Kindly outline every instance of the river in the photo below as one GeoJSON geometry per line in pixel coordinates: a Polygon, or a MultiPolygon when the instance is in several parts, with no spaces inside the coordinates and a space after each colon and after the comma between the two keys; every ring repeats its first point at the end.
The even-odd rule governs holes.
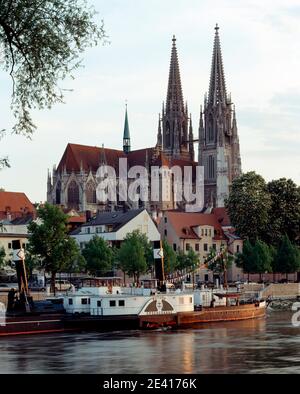
{"type": "Polygon", "coordinates": [[[36,336],[26,336],[0,339],[0,373],[122,373],[198,373],[300,373],[300,327],[294,327],[291,323],[291,312],[274,312],[268,312],[267,319],[212,324],[188,329],[172,331],[134,331],[103,333],[58,334],[47,334],[36,336]]]}

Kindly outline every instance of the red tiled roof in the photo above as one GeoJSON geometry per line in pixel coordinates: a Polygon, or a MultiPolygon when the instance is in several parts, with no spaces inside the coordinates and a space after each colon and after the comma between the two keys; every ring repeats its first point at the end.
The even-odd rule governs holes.
{"type": "Polygon", "coordinates": [[[213,208],[212,214],[213,213],[216,215],[219,222],[223,227],[226,226],[231,226],[230,219],[228,214],[226,208],[213,208]]]}
{"type": "MultiPolygon", "coordinates": [[[[82,162],[83,169],[87,171],[91,169],[92,171],[96,172],[99,166],[102,148],[75,144],[71,144],[69,143],[66,148],[62,158],[58,166],[58,171],[62,172],[65,167],[68,172],[74,171],[79,173],[81,164],[82,162]]],[[[105,155],[106,159],[108,165],[117,168],[118,166],[118,158],[122,157],[126,157],[123,151],[111,149],[104,148],[105,155]]]]}
{"type": "Polygon", "coordinates": [[[172,211],[167,211],[165,214],[175,231],[177,235],[181,238],[197,239],[199,238],[192,228],[199,226],[207,225],[215,227],[213,228],[220,232],[220,236],[215,236],[214,239],[225,239],[223,233],[221,226],[217,219],[217,216],[213,214],[193,213],[172,211]]]}
{"type": "MultiPolygon", "coordinates": [[[[129,167],[136,165],[144,166],[146,162],[146,156],[148,152],[148,161],[150,165],[156,165],[161,166],[163,165],[172,167],[176,165],[181,167],[182,169],[186,166],[192,165],[194,168],[198,163],[187,160],[174,159],[170,160],[162,153],[155,159],[153,159],[155,148],[152,147],[129,152],[127,155],[121,150],[119,150],[104,148],[106,160],[108,165],[113,167],[118,170],[118,158],[127,158],[129,167]]],[[[95,147],[68,143],[57,169],[60,173],[66,168],[67,172],[80,172],[81,163],[85,171],[91,170],[95,173],[99,166],[102,148],[94,146],[95,147]]]]}
{"type": "Polygon", "coordinates": [[[25,194],[25,193],[16,192],[12,192],[0,191],[0,211],[2,219],[8,210],[12,215],[12,219],[16,217],[25,216],[29,214],[35,214],[35,209],[33,205],[29,200],[25,194]]]}

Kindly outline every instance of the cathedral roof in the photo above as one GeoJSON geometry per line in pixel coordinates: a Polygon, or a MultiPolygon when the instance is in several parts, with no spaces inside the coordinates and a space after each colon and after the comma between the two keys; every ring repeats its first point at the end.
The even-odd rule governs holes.
{"type": "MultiPolygon", "coordinates": [[[[62,172],[65,168],[67,172],[79,172],[81,167],[86,171],[92,170],[92,171],[96,172],[100,164],[101,150],[102,148],[94,146],[89,146],[74,144],[69,143],[66,148],[62,158],[58,166],[58,171],[62,172]]],[[[123,151],[119,150],[104,148],[107,165],[114,167],[118,167],[118,159],[122,157],[126,157],[126,155],[123,151]]]]}
{"type": "Polygon", "coordinates": [[[100,164],[101,151],[103,150],[105,153],[106,164],[115,168],[118,169],[118,158],[127,158],[129,167],[136,165],[145,166],[148,161],[148,165],[167,166],[171,167],[176,165],[181,167],[182,169],[186,166],[191,166],[195,167],[197,163],[189,160],[173,159],[169,159],[162,153],[156,156],[156,148],[152,147],[132,151],[126,154],[121,150],[74,144],[70,143],[67,146],[57,169],[59,172],[63,172],[65,168],[68,173],[73,172],[80,172],[81,167],[86,171],[93,170],[91,171],[96,172],[100,164]]]}

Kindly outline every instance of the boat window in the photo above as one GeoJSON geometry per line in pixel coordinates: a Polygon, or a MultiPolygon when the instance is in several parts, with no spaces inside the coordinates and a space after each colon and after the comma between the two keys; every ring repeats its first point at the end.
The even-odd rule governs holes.
{"type": "Polygon", "coordinates": [[[101,301],[98,300],[97,303],[97,307],[101,307],[101,301]]]}
{"type": "Polygon", "coordinates": [[[193,299],[194,298],[190,297],[190,303],[193,303],[193,299]]]}
{"type": "Polygon", "coordinates": [[[73,305],[73,299],[69,299],[68,301],[69,305],[73,305]]]}
{"type": "Polygon", "coordinates": [[[82,306],[83,305],[87,305],[88,303],[88,299],[86,298],[82,298],[81,301],[82,306]]]}
{"type": "Polygon", "coordinates": [[[114,300],[110,300],[110,307],[115,307],[116,305],[116,301],[114,300]]]}
{"type": "Polygon", "coordinates": [[[119,307],[125,307],[125,300],[119,300],[119,307]]]}

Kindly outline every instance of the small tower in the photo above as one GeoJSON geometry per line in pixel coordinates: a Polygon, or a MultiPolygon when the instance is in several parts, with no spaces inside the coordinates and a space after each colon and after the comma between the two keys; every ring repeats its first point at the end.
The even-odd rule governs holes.
{"type": "Polygon", "coordinates": [[[190,113],[189,131],[189,148],[190,160],[193,161],[194,161],[194,139],[193,135],[192,118],[190,113]]]}
{"type": "Polygon", "coordinates": [[[130,135],[128,117],[127,104],[126,102],[125,119],[124,127],[123,140],[123,152],[127,154],[128,153],[130,152],[131,148],[130,135]]]}

